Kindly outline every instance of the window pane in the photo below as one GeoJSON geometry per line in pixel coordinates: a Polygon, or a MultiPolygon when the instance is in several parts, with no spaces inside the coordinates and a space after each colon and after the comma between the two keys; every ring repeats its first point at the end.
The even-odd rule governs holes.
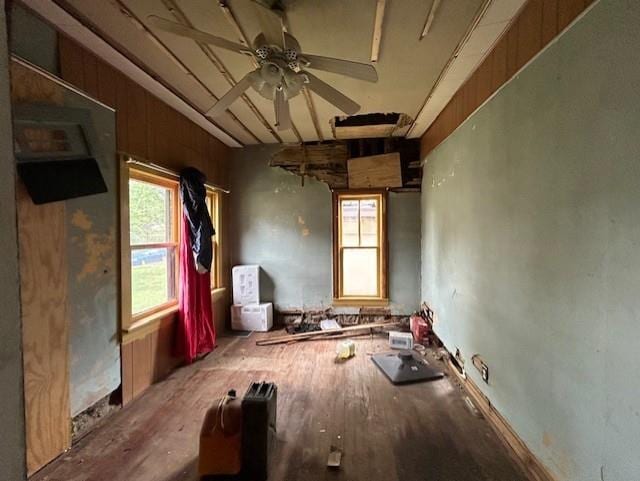
{"type": "Polygon", "coordinates": [[[155,248],[153,249],[136,249],[131,251],[132,293],[132,313],[136,314],[165,303],[175,298],[175,248],[155,248]]]}
{"type": "Polygon", "coordinates": [[[341,200],[340,218],[341,224],[342,246],[359,246],[358,218],[359,200],[341,200]]]}
{"type": "Polygon", "coordinates": [[[130,238],[131,245],[168,242],[172,242],[171,227],[171,199],[172,191],[168,188],[130,179],[129,184],[130,238]]]}
{"type": "Polygon", "coordinates": [[[367,248],[353,249],[343,248],[342,269],[342,295],[347,296],[377,296],[378,279],[377,256],[377,248],[367,248]]]}
{"type": "Polygon", "coordinates": [[[378,246],[378,201],[375,199],[364,199],[360,201],[360,246],[378,246]]]}

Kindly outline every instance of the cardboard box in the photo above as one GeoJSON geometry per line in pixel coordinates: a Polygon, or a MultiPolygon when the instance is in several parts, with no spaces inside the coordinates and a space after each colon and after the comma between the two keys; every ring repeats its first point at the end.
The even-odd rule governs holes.
{"type": "Polygon", "coordinates": [[[273,322],[273,303],[261,303],[263,304],[239,305],[233,305],[231,308],[231,326],[233,330],[239,330],[265,332],[271,329],[273,322]]]}
{"type": "Polygon", "coordinates": [[[239,305],[260,304],[260,289],[259,285],[260,269],[259,265],[241,265],[239,266],[234,266],[232,270],[233,304],[239,305]]]}

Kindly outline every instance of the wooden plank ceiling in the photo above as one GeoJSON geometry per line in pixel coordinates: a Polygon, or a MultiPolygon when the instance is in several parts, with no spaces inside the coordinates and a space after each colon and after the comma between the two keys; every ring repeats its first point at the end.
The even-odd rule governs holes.
{"type": "MultiPolygon", "coordinates": [[[[296,37],[305,52],[365,62],[377,56],[378,83],[373,84],[329,73],[316,71],[317,75],[362,105],[361,113],[402,113],[415,120],[422,103],[487,0],[449,0],[438,4],[426,35],[422,36],[433,2],[421,0],[405,0],[398,2],[371,0],[323,0],[284,0],[288,30],[296,37]]],[[[216,48],[202,47],[195,42],[154,29],[147,21],[148,15],[156,15],[196,27],[236,42],[250,42],[260,31],[256,13],[256,2],[248,0],[230,0],[223,2],[204,0],[113,0],[106,2],[88,2],[81,0],[55,0],[58,4],[98,32],[102,37],[171,86],[204,113],[239,79],[255,66],[250,58],[216,48]]],[[[231,106],[228,113],[216,121],[224,130],[244,144],[311,141],[333,138],[330,120],[343,113],[314,94],[303,93],[290,101],[295,130],[275,131],[272,103],[251,90],[231,106]]],[[[410,122],[404,127],[393,132],[395,136],[403,136],[411,126],[410,122]]]]}

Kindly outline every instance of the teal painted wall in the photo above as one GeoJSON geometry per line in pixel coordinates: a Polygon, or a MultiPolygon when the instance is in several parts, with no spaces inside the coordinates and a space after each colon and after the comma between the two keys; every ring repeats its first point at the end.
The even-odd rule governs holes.
{"type": "Polygon", "coordinates": [[[0,0],[0,171],[4,174],[0,175],[0,251],[4,255],[0,267],[0,304],[1,308],[0,320],[0,479],[17,481],[26,479],[26,462],[24,424],[22,346],[21,330],[19,285],[18,245],[16,224],[15,169],[13,150],[7,35],[4,0],[0,0]]]}
{"type": "Polygon", "coordinates": [[[640,478],[640,382],[635,372],[640,360],[640,64],[636,55],[640,44],[640,2],[628,0],[601,0],[427,157],[424,172],[422,202],[422,298],[432,303],[438,318],[436,331],[450,351],[459,347],[469,367],[467,371],[531,449],[561,481],[632,481],[640,478]],[[490,383],[485,385],[469,359],[478,352],[490,367],[490,383]]]}
{"type": "MultiPolygon", "coordinates": [[[[272,302],[280,309],[316,309],[332,306],[332,233],[331,192],[326,184],[307,178],[302,188],[300,178],[281,169],[269,167],[268,162],[271,155],[279,146],[252,146],[236,151],[231,164],[231,244],[233,264],[258,264],[262,265],[261,298],[272,302]]],[[[418,309],[420,250],[419,208],[420,200],[419,194],[390,194],[388,203],[389,273],[390,300],[392,312],[399,314],[409,314],[418,309]]]]}

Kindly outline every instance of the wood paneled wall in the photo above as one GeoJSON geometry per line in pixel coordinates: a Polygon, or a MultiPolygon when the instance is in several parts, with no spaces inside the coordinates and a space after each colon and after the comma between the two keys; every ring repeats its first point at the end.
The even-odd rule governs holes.
{"type": "MultiPolygon", "coordinates": [[[[102,102],[116,109],[117,135],[117,146],[118,150],[169,168],[178,171],[187,166],[196,167],[207,175],[208,181],[221,186],[228,186],[228,172],[225,163],[232,157],[230,148],[127,77],[67,37],[59,35],[60,70],[62,78],[102,102]]],[[[143,335],[124,340],[122,346],[122,385],[123,405],[139,395],[153,383],[167,376],[182,361],[172,356],[176,314],[170,314],[159,322],[157,329],[143,335]]],[[[229,257],[227,252],[222,252],[222,279],[229,280],[229,257]]],[[[223,195],[221,199],[222,217],[227,218],[228,203],[223,195]]],[[[226,305],[216,311],[224,312],[228,310],[226,305]]]]}
{"type": "Polygon", "coordinates": [[[466,82],[456,93],[422,137],[421,142],[421,155],[423,159],[461,124],[483,103],[544,47],[568,26],[575,18],[595,0],[529,0],[516,18],[491,51],[466,82]]]}
{"type": "Polygon", "coordinates": [[[228,179],[225,163],[230,156],[230,148],[127,77],[67,37],[59,35],[60,70],[62,78],[107,105],[116,109],[117,133],[117,146],[119,150],[178,171],[187,166],[196,167],[205,173],[209,181],[226,187],[228,179]]]}
{"type": "MultiPolygon", "coordinates": [[[[125,405],[145,391],[150,385],[163,379],[182,363],[181,359],[173,357],[173,341],[176,329],[175,314],[162,319],[159,325],[159,329],[144,336],[122,344],[122,398],[125,405]]],[[[226,315],[229,310],[229,289],[216,289],[212,294],[213,311],[215,328],[218,335],[224,331],[226,315]]]]}

